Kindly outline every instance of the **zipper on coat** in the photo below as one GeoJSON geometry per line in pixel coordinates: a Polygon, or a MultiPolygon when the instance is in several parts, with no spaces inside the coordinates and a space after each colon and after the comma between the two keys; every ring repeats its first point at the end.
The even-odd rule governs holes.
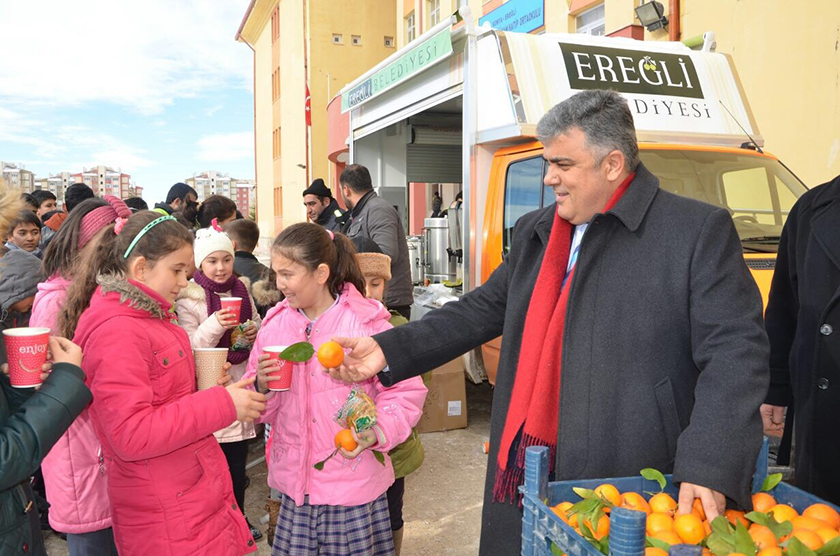
{"type": "Polygon", "coordinates": [[[99,471],[101,475],[105,476],[105,466],[104,457],[102,452],[102,448],[100,445],[98,452],[99,471]]]}

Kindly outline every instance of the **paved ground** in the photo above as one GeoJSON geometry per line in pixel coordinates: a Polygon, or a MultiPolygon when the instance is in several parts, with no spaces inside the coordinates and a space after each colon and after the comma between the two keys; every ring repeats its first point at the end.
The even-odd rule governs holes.
{"type": "MultiPolygon", "coordinates": [[[[477,554],[484,477],[488,458],[482,451],[482,443],[488,439],[492,393],[488,384],[476,385],[467,382],[468,411],[469,425],[467,429],[422,435],[426,456],[423,466],[406,479],[404,518],[406,524],[402,556],[416,556],[432,554],[443,556],[465,556],[477,554]]],[[[253,524],[258,524],[265,513],[263,508],[267,494],[265,463],[250,469],[251,486],[246,493],[246,513],[253,524]]],[[[48,555],[63,556],[68,554],[66,543],[54,534],[48,533],[45,537],[48,555]]],[[[259,543],[259,556],[271,554],[264,537],[259,543]]],[[[258,451],[251,456],[258,457],[258,451]]],[[[259,528],[265,532],[265,526],[259,528]]]]}

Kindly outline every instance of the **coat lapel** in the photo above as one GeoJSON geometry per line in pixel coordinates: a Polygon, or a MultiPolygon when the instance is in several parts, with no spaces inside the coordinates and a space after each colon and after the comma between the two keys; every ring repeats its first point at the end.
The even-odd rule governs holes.
{"type": "Polygon", "coordinates": [[[822,208],[817,209],[815,215],[812,220],[812,232],[818,243],[826,253],[831,262],[838,268],[840,268],[840,196],[835,196],[826,198],[829,202],[822,208]]]}

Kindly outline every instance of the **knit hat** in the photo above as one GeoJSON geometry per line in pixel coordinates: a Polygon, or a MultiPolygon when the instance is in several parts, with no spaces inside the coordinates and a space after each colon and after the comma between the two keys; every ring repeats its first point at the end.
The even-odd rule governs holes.
{"type": "Polygon", "coordinates": [[[196,238],[194,244],[194,259],[196,268],[200,268],[202,262],[211,254],[218,251],[225,251],[234,257],[234,249],[232,241],[227,234],[223,232],[214,219],[212,227],[200,229],[196,233],[196,238]]]}
{"type": "Polygon", "coordinates": [[[325,182],[320,178],[316,178],[308,188],[303,191],[303,196],[310,195],[314,195],[322,197],[332,198],[332,194],[330,189],[326,187],[325,182]]]}
{"type": "Polygon", "coordinates": [[[38,284],[47,278],[43,275],[40,259],[30,253],[23,250],[13,250],[6,253],[0,260],[0,306],[4,316],[11,306],[20,301],[36,294],[38,284]]]}
{"type": "Polygon", "coordinates": [[[122,200],[114,196],[109,195],[105,195],[104,200],[109,204],[106,206],[101,206],[88,213],[84,216],[80,225],[79,234],[79,249],[83,248],[98,232],[106,226],[119,220],[124,221],[131,217],[132,213],[122,200]]]}
{"type": "Polygon", "coordinates": [[[389,256],[379,253],[357,253],[355,256],[363,276],[373,276],[382,278],[386,280],[391,280],[391,260],[389,256]]]}

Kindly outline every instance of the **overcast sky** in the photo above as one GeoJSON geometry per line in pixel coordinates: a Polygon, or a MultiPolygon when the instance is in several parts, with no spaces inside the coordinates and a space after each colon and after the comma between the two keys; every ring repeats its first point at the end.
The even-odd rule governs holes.
{"type": "Polygon", "coordinates": [[[78,172],[85,166],[104,164],[120,168],[143,188],[146,201],[161,201],[171,184],[204,170],[216,170],[240,178],[254,178],[253,128],[252,53],[248,46],[233,39],[249,2],[245,0],[70,0],[0,0],[0,160],[23,164],[39,178],[62,171],[78,172]]]}

